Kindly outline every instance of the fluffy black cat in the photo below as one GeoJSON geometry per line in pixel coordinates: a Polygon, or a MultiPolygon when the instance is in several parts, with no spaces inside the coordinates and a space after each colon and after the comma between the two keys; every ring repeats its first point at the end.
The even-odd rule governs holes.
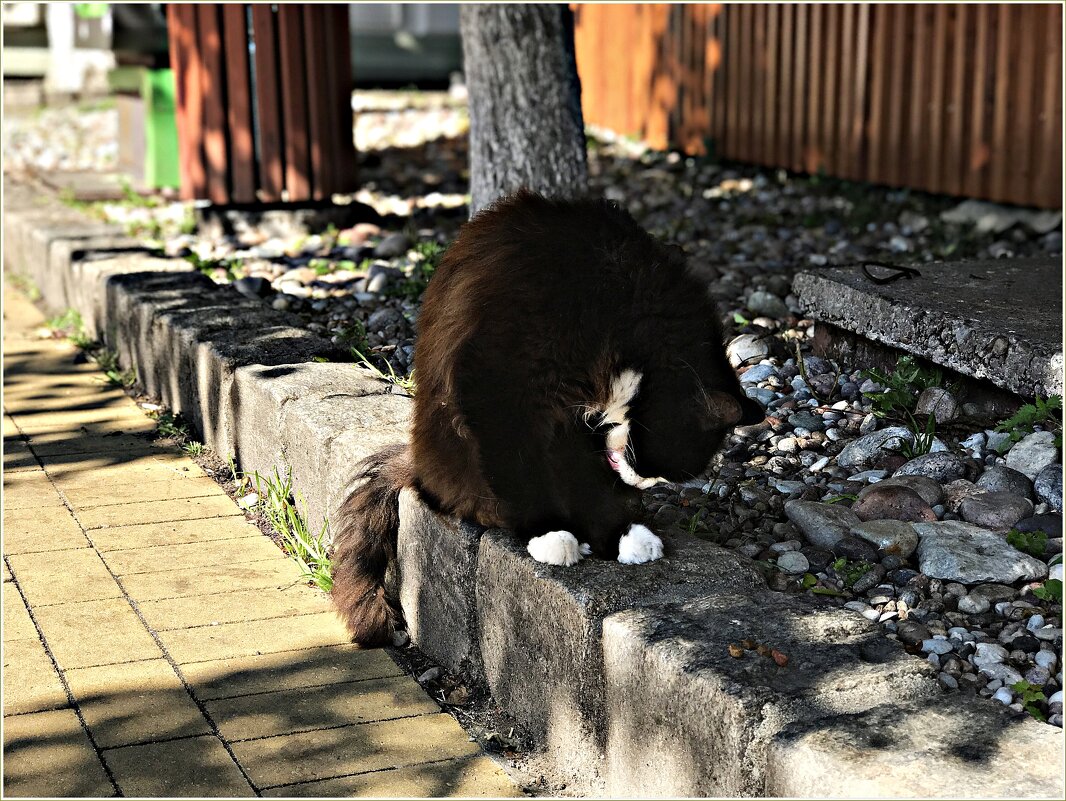
{"type": "Polygon", "coordinates": [[[423,298],[415,363],[418,384],[411,444],[383,451],[361,464],[362,483],[346,503],[335,544],[333,598],[357,642],[374,643],[390,639],[394,614],[383,588],[385,571],[396,550],[399,490],[410,485],[434,508],[489,527],[509,527],[527,540],[534,560],[568,566],[589,555],[635,565],[662,557],[661,540],[640,522],[642,490],[660,481],[681,481],[700,475],[732,427],[763,420],[763,409],[744,395],[725,355],[716,310],[703,284],[687,273],[681,251],[660,244],[620,208],[604,200],[554,201],[524,190],[488,207],[466,224],[444,256],[423,298]]]}

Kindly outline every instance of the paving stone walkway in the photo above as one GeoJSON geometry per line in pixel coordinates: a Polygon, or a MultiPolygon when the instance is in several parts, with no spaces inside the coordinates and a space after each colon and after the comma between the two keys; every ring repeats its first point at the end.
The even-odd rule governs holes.
{"type": "Polygon", "coordinates": [[[353,647],[322,593],[300,582],[296,568],[197,465],[179,451],[153,446],[145,436],[155,425],[121,390],[109,388],[93,364],[78,363],[71,345],[33,336],[44,320],[25,298],[9,290],[4,298],[3,601],[3,796],[326,796],[520,796],[513,783],[384,651],[353,647]]]}

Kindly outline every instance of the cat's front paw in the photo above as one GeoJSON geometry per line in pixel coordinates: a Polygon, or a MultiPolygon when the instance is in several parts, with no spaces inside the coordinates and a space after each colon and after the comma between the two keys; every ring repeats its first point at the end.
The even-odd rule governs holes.
{"type": "Polygon", "coordinates": [[[618,561],[624,564],[641,564],[660,559],[664,553],[661,539],[645,526],[640,524],[632,524],[628,532],[620,538],[618,561]]]}
{"type": "Polygon", "coordinates": [[[575,564],[590,553],[589,545],[580,545],[572,533],[565,531],[553,531],[530,540],[527,546],[528,552],[536,561],[557,566],[570,566],[575,564]]]}

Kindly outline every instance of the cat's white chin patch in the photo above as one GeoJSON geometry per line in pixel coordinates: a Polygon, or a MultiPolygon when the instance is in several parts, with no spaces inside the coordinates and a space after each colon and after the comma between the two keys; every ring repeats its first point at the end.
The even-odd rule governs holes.
{"type": "Polygon", "coordinates": [[[560,566],[572,566],[591,553],[591,547],[587,544],[579,544],[576,538],[572,533],[565,531],[552,531],[530,540],[527,546],[527,550],[534,560],[542,563],[560,566]]]}
{"type": "Polygon", "coordinates": [[[645,526],[638,524],[632,524],[628,532],[620,538],[618,562],[625,564],[641,564],[660,559],[664,553],[662,540],[645,526]]]}

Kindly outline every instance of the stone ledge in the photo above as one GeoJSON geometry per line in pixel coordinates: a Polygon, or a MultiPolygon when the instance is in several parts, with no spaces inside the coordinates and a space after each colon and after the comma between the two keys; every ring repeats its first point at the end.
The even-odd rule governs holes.
{"type": "Polygon", "coordinates": [[[1054,258],[1037,258],[929,264],[920,265],[920,276],[879,286],[868,280],[857,267],[832,268],[797,274],[792,287],[806,315],[889,346],[899,348],[971,377],[990,380],[998,386],[1023,396],[1063,394],[1062,308],[1062,261],[1054,258]]]}
{"type": "MultiPolygon", "coordinates": [[[[650,565],[627,567],[591,560],[568,570],[533,563],[508,532],[482,530],[431,512],[410,490],[402,494],[396,580],[413,639],[431,658],[487,687],[510,717],[546,751],[558,774],[575,790],[615,796],[776,795],[806,797],[905,796],[957,797],[961,781],[917,788],[914,778],[954,771],[978,781],[981,796],[1062,795],[1062,777],[1045,757],[1061,749],[1061,730],[1015,718],[986,700],[941,699],[927,665],[882,637],[874,625],[853,614],[767,590],[751,564],[709,543],[678,535],[666,539],[668,557],[650,565]],[[732,658],[727,646],[749,637],[789,656],[785,668],[751,651],[732,658]],[[950,749],[947,733],[972,730],[971,750],[950,749]],[[957,764],[976,756],[990,756],[989,765],[957,764]]],[[[285,325],[283,318],[210,284],[179,262],[128,252],[127,243],[84,223],[73,211],[44,196],[9,189],[4,201],[5,262],[34,279],[53,308],[72,306],[154,393],[185,415],[219,453],[235,453],[245,471],[292,468],[295,487],[307,498],[313,526],[334,516],[358,459],[406,436],[411,402],[348,366],[308,361],[331,352],[328,343],[285,325]]]]}

